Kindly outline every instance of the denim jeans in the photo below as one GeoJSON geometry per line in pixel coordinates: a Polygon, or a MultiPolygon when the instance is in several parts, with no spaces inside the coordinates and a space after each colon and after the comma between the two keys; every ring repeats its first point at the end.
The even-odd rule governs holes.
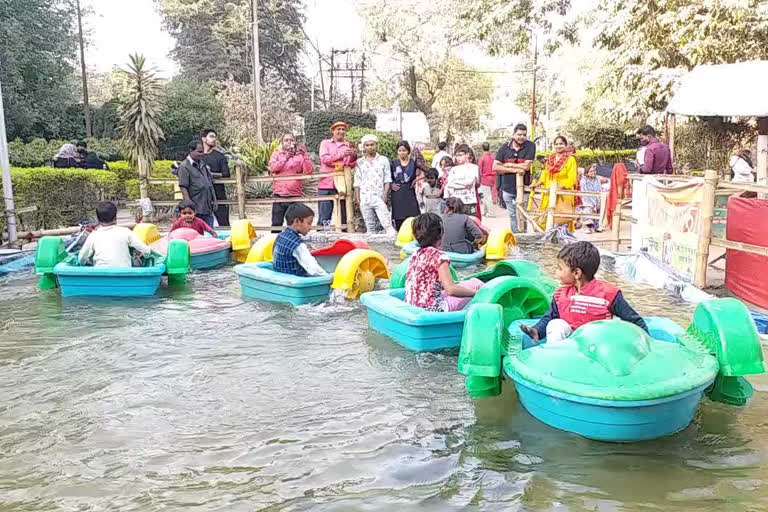
{"type": "Polygon", "coordinates": [[[502,191],[502,198],[504,202],[510,219],[512,233],[517,233],[517,213],[515,201],[516,201],[516,195],[509,193],[505,191],[502,191]]]}
{"type": "Polygon", "coordinates": [[[204,221],[213,229],[214,227],[214,216],[213,214],[205,215],[196,214],[196,216],[204,221]]]}
{"type": "MultiPolygon", "coordinates": [[[[325,225],[330,225],[332,217],[334,205],[334,201],[320,201],[318,204],[318,225],[322,226],[325,225]]],[[[341,216],[341,223],[345,225],[347,221],[346,217],[345,200],[340,200],[341,216]]],[[[317,192],[319,196],[331,195],[335,195],[337,192],[335,188],[333,189],[318,189],[317,192]]]]}

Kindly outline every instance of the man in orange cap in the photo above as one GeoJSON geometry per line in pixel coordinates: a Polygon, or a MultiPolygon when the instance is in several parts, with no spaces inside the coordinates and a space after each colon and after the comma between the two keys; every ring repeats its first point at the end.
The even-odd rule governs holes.
{"type": "MultiPolygon", "coordinates": [[[[354,167],[357,159],[357,150],[346,139],[346,135],[349,125],[343,121],[337,121],[330,126],[332,137],[321,142],[319,150],[319,155],[321,163],[320,172],[325,173],[340,171],[347,167],[354,167]]],[[[318,206],[319,210],[318,225],[326,225],[330,223],[333,211],[333,201],[321,201],[318,206]]],[[[333,177],[328,177],[319,179],[318,188],[318,195],[335,195],[337,191],[333,177]]],[[[345,201],[340,201],[342,225],[347,223],[345,201]]]]}

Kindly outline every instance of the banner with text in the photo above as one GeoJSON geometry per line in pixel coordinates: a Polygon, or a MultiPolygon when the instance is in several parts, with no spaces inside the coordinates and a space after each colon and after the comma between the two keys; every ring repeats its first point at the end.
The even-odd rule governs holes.
{"type": "Polygon", "coordinates": [[[645,218],[637,219],[641,233],[641,246],[647,249],[649,255],[665,266],[671,269],[683,279],[689,282],[693,280],[696,253],[700,223],[699,213],[703,195],[703,182],[699,180],[666,186],[650,177],[646,183],[645,200],[647,207],[645,218]]]}

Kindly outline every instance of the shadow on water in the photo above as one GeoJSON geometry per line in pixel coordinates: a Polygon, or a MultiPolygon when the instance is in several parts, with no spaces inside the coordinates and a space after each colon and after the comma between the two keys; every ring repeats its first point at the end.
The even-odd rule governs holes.
{"type": "MultiPolygon", "coordinates": [[[[753,378],[757,392],[749,407],[740,409],[704,401],[693,425],[676,435],[648,443],[614,444],[595,442],[545,426],[524,411],[510,382],[501,397],[472,401],[465,394],[463,377],[456,372],[457,352],[413,353],[369,329],[360,304],[332,301],[297,308],[243,299],[231,268],[190,274],[186,287],[162,288],[156,297],[145,299],[63,299],[55,292],[39,293],[31,273],[0,281],[0,339],[0,499],[3,510],[330,510],[766,510],[767,378],[753,378]]],[[[694,308],[662,292],[624,281],[606,266],[601,277],[617,283],[641,313],[671,316],[685,326],[694,308]]],[[[556,247],[538,244],[521,247],[521,254],[553,272],[556,247]]],[[[397,249],[380,247],[394,267],[397,249]]]]}

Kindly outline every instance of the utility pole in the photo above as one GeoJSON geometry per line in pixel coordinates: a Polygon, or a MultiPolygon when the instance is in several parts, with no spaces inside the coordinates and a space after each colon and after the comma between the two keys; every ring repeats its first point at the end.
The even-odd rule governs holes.
{"type": "Polygon", "coordinates": [[[536,91],[537,73],[538,45],[537,36],[534,32],[534,45],[535,43],[533,66],[532,94],[531,119],[530,140],[535,140],[536,128],[536,91]]]}
{"type": "Polygon", "coordinates": [[[332,48],[331,50],[330,65],[330,73],[329,96],[329,103],[332,110],[333,108],[333,104],[334,74],[335,68],[334,61],[336,50],[332,48]]]}
{"type": "MultiPolygon", "coordinates": [[[[322,94],[323,104],[323,109],[327,111],[328,109],[328,103],[326,97],[324,80],[323,71],[322,61],[322,57],[318,51],[318,62],[320,78],[320,82],[322,94]]],[[[314,90],[313,93],[314,96],[314,90]]]]}
{"type": "Polygon", "coordinates": [[[14,243],[17,239],[17,231],[15,211],[11,177],[10,172],[9,156],[3,103],[2,94],[2,89],[0,83],[0,168],[2,172],[2,177],[3,193],[5,206],[7,230],[10,244],[14,243]]]}
{"type": "Polygon", "coordinates": [[[88,91],[87,76],[84,52],[84,42],[82,24],[82,17],[81,13],[80,0],[76,0],[76,4],[78,24],[80,50],[82,81],[84,108],[86,137],[92,137],[92,132],[90,116],[88,91]]]}
{"type": "Polygon", "coordinates": [[[253,83],[254,105],[256,124],[256,140],[258,144],[263,144],[262,127],[261,90],[260,87],[260,57],[259,42],[258,19],[257,6],[258,0],[251,0],[252,19],[253,55],[253,83]]]}
{"type": "Polygon", "coordinates": [[[364,85],[365,87],[365,55],[363,52],[361,66],[360,89],[360,103],[359,112],[362,113],[363,109],[364,85]]]}

